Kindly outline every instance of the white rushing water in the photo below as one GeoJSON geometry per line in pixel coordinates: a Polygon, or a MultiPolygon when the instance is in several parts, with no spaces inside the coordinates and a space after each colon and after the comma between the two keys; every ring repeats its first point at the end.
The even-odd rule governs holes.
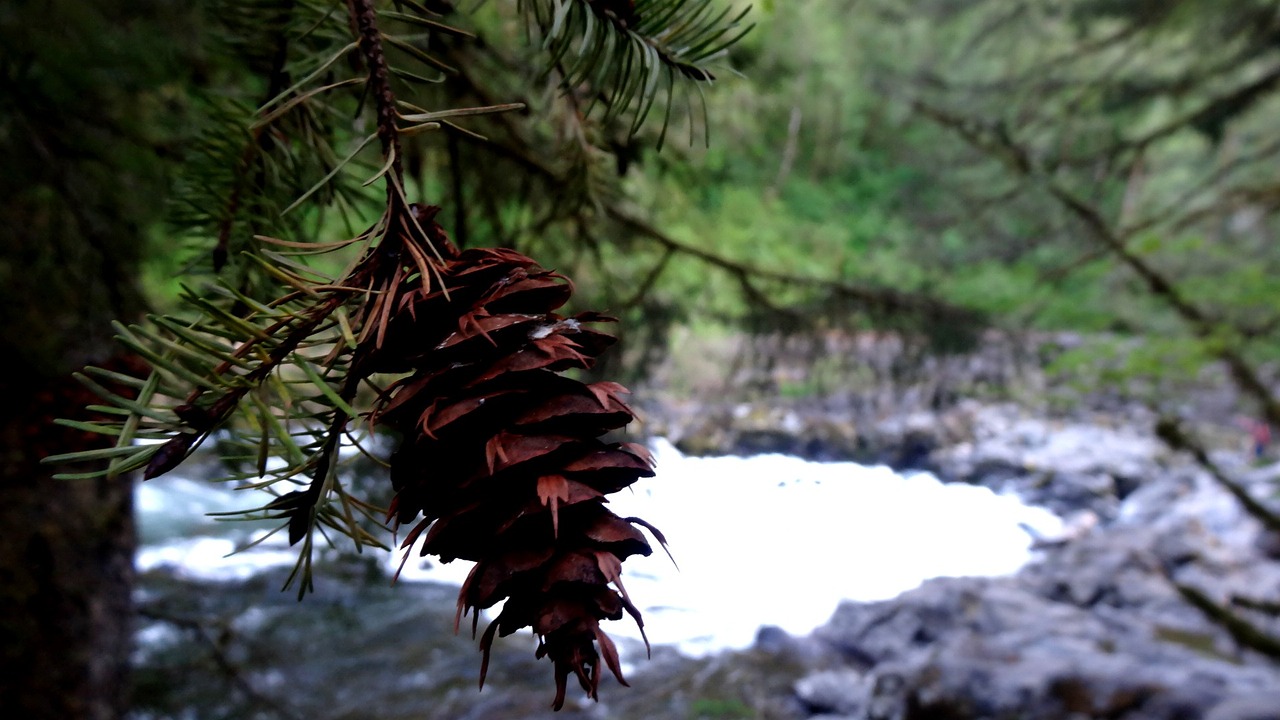
{"type": "MultiPolygon", "coordinates": [[[[761,625],[774,625],[794,634],[806,634],[826,621],[842,599],[867,601],[891,598],[935,576],[1004,575],[1019,570],[1031,557],[1031,538],[1024,526],[1052,536],[1062,525],[1051,513],[980,487],[942,483],[928,474],[897,475],[886,467],[866,467],[850,463],[815,463],[788,456],[686,458],[666,441],[653,445],[659,473],[612,497],[611,508],[620,515],[642,517],[663,531],[679,569],[656,545],[653,556],[628,559],[622,576],[629,594],[644,615],[648,637],[655,643],[674,644],[691,655],[749,646],[761,625]]],[[[227,556],[236,546],[228,537],[173,537],[184,527],[195,527],[204,512],[247,507],[251,499],[214,486],[163,478],[141,485],[138,504],[144,536],[158,539],[139,553],[140,569],[168,563],[193,576],[215,579],[239,578],[266,568],[291,565],[296,555],[277,537],[250,551],[227,556]],[[169,523],[169,532],[156,532],[157,524],[169,523]]],[[[405,567],[399,581],[432,580],[461,583],[471,563],[418,563],[415,556],[405,567]]],[[[639,638],[635,625],[628,621],[608,624],[611,635],[639,638]]],[[[386,557],[389,569],[400,566],[400,554],[386,557]]]]}

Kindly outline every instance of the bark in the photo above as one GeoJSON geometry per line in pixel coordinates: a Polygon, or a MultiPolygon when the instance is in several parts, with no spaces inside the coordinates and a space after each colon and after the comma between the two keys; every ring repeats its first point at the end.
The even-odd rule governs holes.
{"type": "MultiPolygon", "coordinates": [[[[36,269],[27,270],[31,283],[47,290],[23,303],[20,298],[4,297],[12,326],[46,327],[40,341],[22,345],[9,336],[0,351],[8,358],[21,358],[0,381],[0,392],[9,411],[0,417],[0,558],[0,707],[12,718],[119,718],[126,709],[134,542],[131,483],[129,479],[73,481],[52,479],[55,468],[39,464],[45,454],[87,447],[98,440],[48,424],[53,418],[82,416],[88,398],[68,373],[83,361],[95,359],[85,351],[101,343],[88,328],[105,326],[104,316],[119,305],[103,303],[96,312],[80,305],[87,298],[107,292],[98,267],[69,268],[64,265],[57,270],[79,279],[80,283],[57,283],[36,269]],[[82,331],[58,334],[54,328],[80,325],[82,331]],[[50,292],[61,285],[67,296],[50,292]]],[[[0,247],[0,263],[11,264],[22,242],[4,242],[0,247]]],[[[59,248],[56,239],[41,237],[52,248],[59,248]]],[[[80,254],[92,265],[93,252],[80,254]]]]}
{"type": "Polygon", "coordinates": [[[127,706],[134,537],[130,479],[74,481],[52,479],[59,469],[39,463],[48,454],[84,449],[104,442],[51,424],[58,417],[85,417],[85,405],[93,400],[69,374],[86,364],[111,364],[110,319],[132,319],[141,304],[135,285],[140,232],[120,196],[131,189],[144,193],[139,179],[108,158],[73,155],[60,115],[42,115],[41,100],[31,87],[0,93],[10,134],[0,144],[7,165],[0,187],[0,356],[4,361],[0,379],[0,529],[0,709],[5,717],[105,720],[122,716],[127,706]]]}
{"type": "Polygon", "coordinates": [[[110,320],[134,321],[143,305],[137,285],[144,231],[164,210],[165,159],[154,144],[164,140],[162,114],[176,111],[154,101],[155,90],[183,80],[187,65],[171,61],[186,49],[196,14],[178,5],[107,0],[6,4],[0,15],[0,252],[0,476],[0,712],[5,718],[103,720],[123,717],[128,705],[132,609],[134,530],[131,480],[54,480],[58,468],[39,463],[47,455],[92,447],[105,441],[51,424],[58,417],[85,418],[85,405],[95,400],[69,375],[87,364],[116,366],[110,320]]]}
{"type": "Polygon", "coordinates": [[[121,717],[127,705],[127,678],[130,635],[133,527],[129,480],[71,482],[51,480],[47,470],[37,470],[22,447],[14,447],[28,426],[20,418],[4,422],[2,444],[8,460],[17,455],[17,462],[6,462],[0,484],[0,573],[0,703],[9,717],[104,719],[121,717]]]}

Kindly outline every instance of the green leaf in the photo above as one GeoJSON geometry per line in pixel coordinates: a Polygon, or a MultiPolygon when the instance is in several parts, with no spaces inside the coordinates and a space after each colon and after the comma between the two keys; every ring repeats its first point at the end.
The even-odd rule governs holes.
{"type": "Polygon", "coordinates": [[[134,446],[129,446],[94,449],[48,456],[42,459],[43,463],[51,464],[77,462],[132,456],[139,453],[154,454],[160,445],[134,446]]]}
{"type": "Polygon", "coordinates": [[[339,50],[322,62],[307,75],[259,108],[260,113],[294,95],[300,89],[322,74],[332,65],[358,47],[357,42],[352,42],[345,45],[339,50]]]}
{"type": "Polygon", "coordinates": [[[255,393],[250,393],[249,397],[257,409],[264,428],[284,447],[288,456],[288,461],[294,466],[301,466],[307,461],[306,455],[296,443],[287,429],[276,416],[271,408],[255,393]]]}
{"type": "Polygon", "coordinates": [[[384,17],[423,27],[456,36],[471,39],[477,38],[474,34],[465,30],[423,16],[389,10],[382,10],[378,13],[384,17]]]}
{"type": "Polygon", "coordinates": [[[89,406],[90,410],[97,412],[110,412],[117,414],[125,415],[132,413],[155,420],[166,426],[173,426],[173,416],[158,409],[152,408],[112,392],[82,373],[73,373],[75,378],[102,399],[112,404],[113,407],[89,406]]]}
{"type": "Polygon", "coordinates": [[[405,52],[422,63],[448,74],[457,74],[457,69],[436,58],[407,40],[389,35],[383,35],[384,39],[393,46],[405,52]]]}
{"type": "Polygon", "coordinates": [[[359,413],[334,391],[332,387],[324,380],[307,359],[294,354],[295,364],[303,371],[318,390],[339,410],[351,419],[359,418],[359,413]]]}
{"type": "Polygon", "coordinates": [[[304,202],[319,190],[324,187],[348,164],[363,150],[377,138],[377,134],[373,133],[363,139],[352,152],[336,165],[317,183],[281,211],[281,215],[287,214],[304,202]]]}

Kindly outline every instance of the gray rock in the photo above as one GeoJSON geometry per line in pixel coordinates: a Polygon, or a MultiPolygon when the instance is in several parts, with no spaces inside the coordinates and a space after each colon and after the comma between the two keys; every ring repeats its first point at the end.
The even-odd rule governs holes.
{"type": "Polygon", "coordinates": [[[1280,720],[1280,690],[1270,690],[1230,698],[1218,704],[1205,716],[1205,720],[1280,720]]]}
{"type": "Polygon", "coordinates": [[[1158,474],[1170,453],[1144,425],[1114,426],[1094,421],[1049,421],[1010,404],[965,407],[971,438],[942,446],[930,457],[940,478],[984,485],[1000,491],[1013,491],[1031,504],[1041,505],[1063,515],[1087,509],[1108,522],[1120,515],[1121,501],[1139,488],[1145,478],[1158,474]]]}
{"type": "Polygon", "coordinates": [[[793,636],[777,626],[767,625],[761,627],[757,632],[753,646],[754,650],[774,658],[778,661],[798,665],[809,668],[825,667],[837,663],[837,659],[830,647],[810,636],[793,636]]]}
{"type": "Polygon", "coordinates": [[[812,683],[851,707],[863,703],[868,718],[1022,718],[1026,720],[1105,717],[1152,720],[1198,717],[1231,699],[1280,687],[1280,668],[1240,651],[1228,635],[1180,597],[1167,575],[1208,588],[1225,603],[1226,588],[1275,579],[1280,592],[1280,576],[1274,563],[1242,562],[1240,556],[1214,546],[1216,535],[1184,518],[1157,528],[1121,525],[1091,534],[1053,550],[1015,577],[935,579],[893,600],[869,604],[845,603],[815,635],[840,652],[849,666],[857,670],[842,689],[829,687],[840,675],[813,676],[812,683]]]}
{"type": "MultiPolygon", "coordinates": [[[[861,405],[839,415],[854,427],[827,433],[876,458],[912,458],[945,479],[980,484],[1048,507],[1070,522],[1071,532],[1039,542],[1038,559],[1013,577],[935,579],[890,601],[844,604],[811,639],[832,651],[796,653],[802,639],[762,631],[756,647],[776,657],[798,658],[804,670],[791,684],[792,700],[813,717],[881,720],[962,719],[1081,720],[1104,717],[1120,720],[1280,720],[1280,665],[1246,649],[1182,597],[1173,583],[1188,584],[1224,606],[1239,596],[1267,603],[1280,603],[1280,543],[1242,510],[1238,501],[1185,456],[1169,452],[1153,435],[1151,417],[1134,408],[1116,404],[1113,415],[1049,421],[1013,404],[987,405],[965,402],[941,409],[912,407],[869,422],[861,405]]],[[[1278,466],[1254,468],[1241,453],[1221,449],[1214,461],[1262,500],[1277,505],[1278,466]]],[[[1280,635],[1280,620],[1241,605],[1233,609],[1258,627],[1280,635]]],[[[749,408],[714,431],[740,434],[761,416],[749,408]]],[[[805,413],[786,411],[783,435],[815,426],[805,413]]]]}
{"type": "Polygon", "coordinates": [[[819,672],[808,675],[797,681],[794,686],[795,694],[810,712],[849,716],[859,716],[864,712],[871,682],[862,673],[851,669],[840,669],[819,672]]]}

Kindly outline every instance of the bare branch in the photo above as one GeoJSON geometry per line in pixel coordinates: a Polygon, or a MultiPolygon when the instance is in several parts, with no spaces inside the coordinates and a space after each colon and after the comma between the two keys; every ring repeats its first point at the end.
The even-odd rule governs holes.
{"type": "MultiPolygon", "coordinates": [[[[1221,321],[1188,299],[1173,281],[1128,248],[1125,237],[1107,221],[1102,211],[1067,188],[1043,169],[1035,160],[1030,150],[1016,143],[1002,125],[988,126],[956,115],[917,99],[911,104],[922,115],[951,130],[975,148],[1000,161],[1019,176],[1039,184],[1046,193],[1085,226],[1090,236],[1110,254],[1118,259],[1143,281],[1152,295],[1172,309],[1198,338],[1207,340],[1219,334],[1225,328],[1221,321]]],[[[1246,359],[1239,349],[1226,343],[1212,343],[1210,349],[1227,367],[1235,383],[1259,404],[1266,419],[1273,424],[1280,425],[1280,404],[1256,367],[1246,359]]]]}

